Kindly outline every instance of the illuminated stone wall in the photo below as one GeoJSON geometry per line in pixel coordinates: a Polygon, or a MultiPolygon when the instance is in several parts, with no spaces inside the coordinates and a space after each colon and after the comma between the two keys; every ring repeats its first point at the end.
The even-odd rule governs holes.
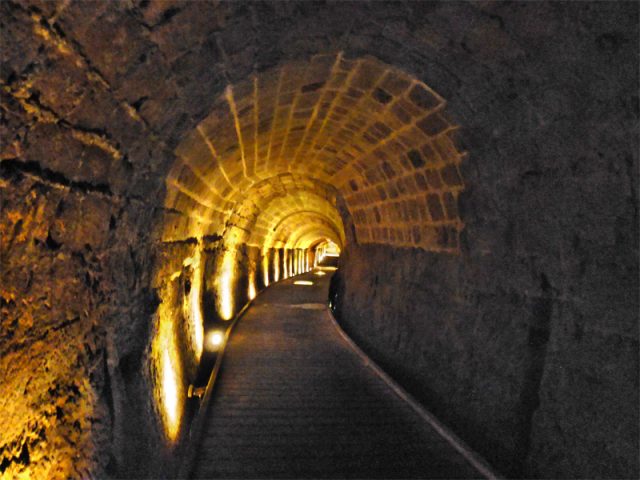
{"type": "Polygon", "coordinates": [[[154,409],[151,368],[146,352],[152,340],[153,320],[160,298],[152,283],[155,249],[153,228],[156,211],[149,200],[162,193],[164,177],[155,178],[154,169],[173,158],[130,104],[114,93],[116,87],[94,67],[80,46],[45,21],[60,5],[45,2],[40,8],[3,2],[2,12],[0,166],[0,406],[2,413],[0,440],[0,471],[9,478],[80,478],[128,475],[159,474],[163,466],[166,438],[154,409]]]}
{"type": "MultiPolygon", "coordinates": [[[[358,243],[381,243],[399,246],[415,246],[433,251],[454,252],[458,250],[458,236],[462,226],[458,213],[457,198],[464,185],[458,166],[464,155],[456,146],[454,137],[457,127],[449,122],[444,114],[445,101],[426,85],[373,58],[349,60],[342,54],[316,55],[307,62],[297,62],[254,76],[252,80],[229,86],[214,104],[213,110],[175,150],[181,162],[173,168],[168,184],[167,207],[176,212],[168,221],[168,236],[187,235],[192,231],[220,235],[236,203],[255,187],[259,196],[275,182],[283,189],[298,189],[306,195],[331,185],[343,196],[353,219],[358,243]]],[[[301,211],[312,209],[308,197],[289,207],[301,211]]],[[[336,214],[334,201],[322,212],[328,216],[336,214]]],[[[272,211],[283,216],[289,213],[275,204],[272,211]]],[[[253,242],[260,243],[259,232],[255,232],[253,242]]],[[[265,209],[264,201],[256,208],[265,209]]]]}
{"type": "Polygon", "coordinates": [[[234,314],[256,289],[292,273],[284,266],[294,256],[309,256],[319,239],[332,240],[345,251],[338,291],[341,318],[352,334],[439,415],[507,474],[545,477],[637,476],[638,333],[637,328],[637,4],[532,4],[424,2],[264,2],[7,2],[0,3],[1,66],[0,179],[0,310],[0,405],[4,420],[0,438],[0,468],[11,476],[30,473],[35,477],[170,475],[185,426],[182,401],[194,374],[207,324],[234,314]]]}

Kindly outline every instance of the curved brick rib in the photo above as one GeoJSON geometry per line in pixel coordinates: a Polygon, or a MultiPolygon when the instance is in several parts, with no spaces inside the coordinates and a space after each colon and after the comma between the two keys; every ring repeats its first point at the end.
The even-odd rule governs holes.
{"type": "Polygon", "coordinates": [[[211,406],[194,467],[193,478],[476,478],[480,476],[462,457],[366,366],[341,337],[327,317],[323,302],[327,297],[328,278],[306,274],[279,283],[266,290],[244,316],[232,337],[211,406]],[[295,286],[292,281],[300,279],[313,280],[314,286],[295,286]]]}

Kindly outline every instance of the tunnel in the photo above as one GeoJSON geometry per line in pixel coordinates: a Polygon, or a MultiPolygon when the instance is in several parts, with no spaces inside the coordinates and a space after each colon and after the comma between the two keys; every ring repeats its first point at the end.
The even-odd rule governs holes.
{"type": "MultiPolygon", "coordinates": [[[[347,343],[423,416],[452,444],[459,442],[480,467],[480,478],[637,478],[639,474],[638,221],[639,12],[637,2],[533,2],[329,1],[249,2],[157,0],[110,2],[6,0],[0,4],[0,115],[0,472],[3,478],[183,478],[186,459],[201,458],[197,422],[206,413],[216,422],[215,402],[224,397],[224,381],[234,371],[238,348],[248,355],[280,344],[263,308],[272,297],[278,322],[324,313],[347,343]],[[250,344],[247,335],[259,324],[265,330],[250,344]]],[[[294,378],[297,360],[271,363],[267,354],[255,372],[277,367],[294,378]]],[[[323,477],[324,470],[304,475],[285,458],[289,477],[323,477]]],[[[242,416],[236,413],[221,443],[231,443],[242,416]]],[[[327,347],[322,354],[329,375],[335,350],[327,347]]],[[[312,355],[315,343],[301,333],[298,342],[312,355]]],[[[302,326],[282,322],[284,334],[302,326]]]]}

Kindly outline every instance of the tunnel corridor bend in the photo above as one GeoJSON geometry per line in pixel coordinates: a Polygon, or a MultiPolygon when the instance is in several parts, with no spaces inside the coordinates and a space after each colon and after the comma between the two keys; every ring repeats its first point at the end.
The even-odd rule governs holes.
{"type": "Polygon", "coordinates": [[[389,387],[370,367],[370,359],[358,355],[342,336],[327,307],[328,287],[331,275],[317,276],[320,269],[282,281],[265,290],[241,317],[231,336],[205,419],[201,438],[195,455],[191,478],[481,478],[488,470],[478,470],[458,451],[389,387]]]}

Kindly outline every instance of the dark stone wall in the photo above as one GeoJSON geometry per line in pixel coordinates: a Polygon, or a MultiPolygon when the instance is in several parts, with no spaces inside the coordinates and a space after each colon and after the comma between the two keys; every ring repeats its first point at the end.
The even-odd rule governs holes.
{"type": "MultiPolygon", "coordinates": [[[[378,246],[350,247],[341,259],[341,267],[336,276],[337,314],[346,331],[396,379],[457,433],[507,475],[531,477],[629,478],[637,471],[637,342],[632,325],[627,330],[605,337],[584,333],[595,327],[602,317],[586,314],[579,324],[574,315],[566,315],[567,307],[544,273],[529,272],[527,293],[517,291],[510,267],[492,262],[474,264],[455,257],[448,258],[415,250],[401,250],[378,246]],[[570,372],[565,362],[567,351],[572,352],[570,372]],[[477,283],[474,276],[485,270],[484,281],[477,283]],[[557,441],[571,436],[570,446],[557,441]],[[494,274],[503,268],[500,282],[494,274]],[[553,432],[544,431],[553,424],[553,432]]],[[[632,324],[636,316],[633,300],[627,306],[627,323],[632,324]]]]}
{"type": "Polygon", "coordinates": [[[206,116],[224,87],[259,72],[319,53],[343,51],[350,58],[372,55],[422,80],[448,100],[447,110],[462,129],[469,156],[463,165],[466,193],[460,201],[465,240],[460,256],[438,256],[422,252],[350,244],[343,260],[340,312],[349,331],[432,408],[507,473],[543,476],[637,476],[638,334],[638,214],[638,7],[636,3],[268,2],[13,2],[0,2],[0,272],[0,405],[4,424],[0,436],[0,468],[15,474],[28,469],[36,476],[130,476],[167,474],[172,450],[164,442],[151,399],[148,348],[163,289],[169,298],[179,299],[180,279],[165,286],[153,282],[164,265],[181,265],[186,252],[163,244],[160,228],[166,175],[175,160],[172,152],[182,136],[206,116]]]}
{"type": "Polygon", "coordinates": [[[339,316],[348,332],[445,422],[508,476],[555,478],[628,478],[638,476],[638,125],[637,4],[576,4],[499,5],[487,27],[495,32],[479,43],[469,34],[462,45],[483,61],[461,76],[449,107],[460,112],[461,138],[470,154],[461,167],[467,189],[461,196],[461,213],[465,226],[461,255],[443,256],[414,250],[351,244],[343,256],[336,286],[339,316]],[[507,31],[518,46],[501,51],[503,58],[482,55],[488,40],[506,41],[507,31]]]}

